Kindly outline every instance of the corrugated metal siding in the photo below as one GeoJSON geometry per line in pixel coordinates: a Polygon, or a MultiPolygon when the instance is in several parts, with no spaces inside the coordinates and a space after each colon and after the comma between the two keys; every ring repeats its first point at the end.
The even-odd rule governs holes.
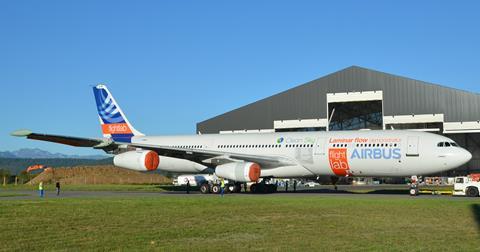
{"type": "Polygon", "coordinates": [[[445,113],[445,121],[475,121],[480,119],[480,95],[420,81],[353,66],[264,99],[215,117],[197,124],[197,131],[204,133],[217,133],[222,130],[258,129],[273,128],[273,121],[285,119],[299,119],[326,118],[326,93],[382,90],[384,95],[384,115],[430,114],[435,113],[445,113]]]}

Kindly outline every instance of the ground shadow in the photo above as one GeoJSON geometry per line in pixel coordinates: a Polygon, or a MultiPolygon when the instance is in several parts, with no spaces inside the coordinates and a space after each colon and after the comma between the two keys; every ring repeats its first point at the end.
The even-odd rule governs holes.
{"type": "MultiPolygon", "coordinates": [[[[183,191],[187,191],[187,187],[186,186],[182,186],[164,185],[159,185],[155,187],[158,188],[159,188],[169,192],[183,191]]],[[[190,186],[190,191],[199,191],[199,187],[197,186],[190,186]]]]}
{"type": "Polygon", "coordinates": [[[471,210],[475,221],[476,221],[478,231],[480,231],[480,204],[472,204],[471,206],[471,210]]]}
{"type": "MultiPolygon", "coordinates": [[[[307,189],[301,188],[297,188],[296,192],[289,188],[289,190],[285,192],[284,188],[278,188],[278,191],[275,193],[284,194],[291,194],[295,193],[310,194],[367,194],[400,195],[409,195],[409,189],[407,188],[378,188],[371,187],[363,189],[364,188],[357,188],[360,190],[350,189],[345,189],[340,187],[338,190],[333,189],[333,188],[311,188],[307,189]]],[[[155,187],[161,189],[167,193],[171,193],[186,192],[186,186],[163,185],[159,185],[155,187]]],[[[190,192],[199,192],[199,187],[195,186],[190,186],[190,192]]],[[[242,189],[241,193],[245,193],[242,189]]]]}
{"type": "MultiPolygon", "coordinates": [[[[390,195],[395,194],[402,195],[409,194],[409,190],[407,189],[376,189],[368,191],[363,192],[361,191],[354,191],[338,189],[339,190],[331,189],[327,189],[324,188],[320,189],[300,189],[295,192],[300,193],[306,193],[327,194],[385,194],[390,195]]],[[[285,191],[280,190],[276,193],[296,193],[293,191],[289,191],[287,192],[285,191]]]]}

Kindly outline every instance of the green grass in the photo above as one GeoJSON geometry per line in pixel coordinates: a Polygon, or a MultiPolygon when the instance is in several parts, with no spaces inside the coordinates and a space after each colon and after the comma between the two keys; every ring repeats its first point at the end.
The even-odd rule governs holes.
{"type": "MultiPolygon", "coordinates": [[[[170,185],[148,185],[138,184],[140,185],[132,184],[87,184],[85,185],[61,185],[62,191],[134,191],[157,192],[164,191],[170,187],[173,187],[170,185]]],[[[0,186],[0,192],[5,191],[33,190],[37,190],[39,185],[27,185],[29,184],[15,185],[10,184],[5,186],[0,186]]],[[[55,191],[55,184],[45,184],[45,190],[50,191],[55,191]]]]}
{"type": "Polygon", "coordinates": [[[55,199],[0,201],[0,250],[8,251],[55,250],[219,250],[317,250],[368,251],[372,250],[393,251],[446,251],[471,251],[480,249],[480,203],[478,199],[418,198],[399,198],[344,196],[337,197],[278,195],[227,195],[224,199],[214,195],[206,196],[196,195],[192,197],[175,196],[155,197],[55,199]]]}
{"type": "Polygon", "coordinates": [[[28,196],[28,194],[16,193],[10,193],[0,192],[0,197],[11,197],[24,196],[28,196]]]}

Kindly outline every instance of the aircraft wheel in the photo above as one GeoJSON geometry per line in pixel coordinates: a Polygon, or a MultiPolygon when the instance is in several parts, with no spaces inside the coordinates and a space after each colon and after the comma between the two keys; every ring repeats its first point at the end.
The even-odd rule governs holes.
{"type": "Polygon", "coordinates": [[[269,185],[266,185],[265,189],[266,193],[274,193],[275,189],[275,185],[271,184],[267,184],[269,185]]]}
{"type": "Polygon", "coordinates": [[[418,194],[418,190],[415,188],[411,188],[409,192],[410,192],[410,196],[417,196],[418,194]]]}
{"type": "Polygon", "coordinates": [[[234,187],[234,191],[232,192],[239,193],[240,193],[242,188],[241,183],[235,183],[234,187]]]}
{"type": "Polygon", "coordinates": [[[212,188],[212,193],[218,194],[219,192],[220,194],[220,190],[221,190],[219,185],[213,185],[212,188]]]}
{"type": "Polygon", "coordinates": [[[475,187],[468,187],[466,193],[467,196],[470,197],[475,197],[479,196],[479,192],[477,188],[475,187]]]}
{"type": "Polygon", "coordinates": [[[250,192],[253,193],[257,193],[257,185],[256,184],[252,184],[250,187],[250,192]]]}
{"type": "Polygon", "coordinates": [[[210,187],[208,183],[205,183],[200,186],[200,191],[202,194],[206,194],[210,193],[210,187]]]}

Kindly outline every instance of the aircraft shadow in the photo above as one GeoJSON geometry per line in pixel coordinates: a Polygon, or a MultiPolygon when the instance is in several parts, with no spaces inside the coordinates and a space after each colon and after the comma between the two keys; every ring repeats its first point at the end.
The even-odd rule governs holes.
{"type": "MultiPolygon", "coordinates": [[[[384,194],[391,195],[395,194],[402,195],[409,194],[409,190],[399,189],[378,189],[364,192],[358,191],[341,190],[341,189],[337,190],[331,189],[311,189],[303,190],[301,189],[296,191],[296,193],[306,193],[325,194],[384,194]]],[[[289,192],[279,190],[277,193],[295,193],[294,191],[287,191],[289,192]]]]}
{"type": "Polygon", "coordinates": [[[480,231],[480,204],[472,204],[471,206],[471,210],[475,221],[476,221],[478,231],[480,231]]]}
{"type": "MultiPolygon", "coordinates": [[[[169,192],[184,191],[188,190],[186,186],[182,186],[164,185],[158,185],[160,186],[156,186],[156,188],[159,188],[169,192]]],[[[199,189],[199,187],[197,186],[191,186],[190,189],[190,191],[198,191],[199,189]]]]}
{"type": "MultiPolygon", "coordinates": [[[[289,191],[281,190],[284,188],[279,188],[276,193],[283,194],[291,194],[298,193],[307,194],[305,193],[312,194],[353,194],[351,195],[360,194],[377,194],[382,195],[380,194],[387,195],[409,195],[409,189],[388,189],[384,188],[372,189],[362,191],[339,189],[338,190],[326,188],[310,189],[297,189],[295,193],[291,188],[289,191]]],[[[161,185],[155,187],[162,189],[167,193],[171,193],[186,192],[186,186],[161,185]]],[[[199,191],[199,187],[193,186],[189,188],[191,192],[195,192],[199,191]]],[[[242,194],[246,193],[242,189],[242,194]]]]}

